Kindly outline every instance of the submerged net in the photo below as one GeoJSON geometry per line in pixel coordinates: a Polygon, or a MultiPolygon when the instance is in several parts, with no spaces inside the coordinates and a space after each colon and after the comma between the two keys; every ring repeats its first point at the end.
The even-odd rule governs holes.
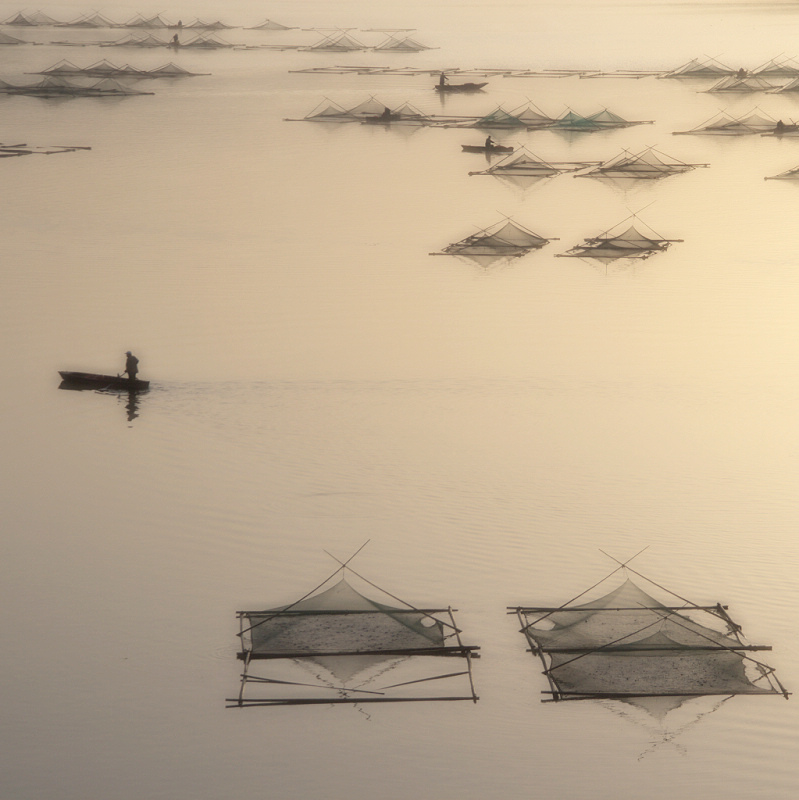
{"type": "Polygon", "coordinates": [[[554,699],[612,698],[631,701],[652,697],[674,698],[673,706],[692,696],[784,693],[769,681],[771,670],[745,653],[749,649],[738,635],[738,629],[719,606],[710,609],[668,608],[628,579],[617,588],[593,602],[557,610],[518,609],[524,622],[524,632],[545,663],[554,699]],[[699,614],[703,615],[701,624],[694,617],[699,614]]]}

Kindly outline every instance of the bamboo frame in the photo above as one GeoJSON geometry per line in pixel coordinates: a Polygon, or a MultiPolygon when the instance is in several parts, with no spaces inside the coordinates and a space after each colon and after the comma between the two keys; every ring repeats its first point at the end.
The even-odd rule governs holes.
{"type": "Polygon", "coordinates": [[[617,699],[668,696],[688,697],[717,695],[732,696],[739,694],[780,694],[787,699],[791,695],[777,678],[774,668],[746,654],[755,651],[772,651],[770,645],[749,645],[742,640],[742,627],[734,622],[727,611],[728,606],[720,603],[707,606],[700,606],[661,585],[629,566],[629,561],[622,562],[601,550],[619,566],[607,576],[560,607],[542,606],[508,606],[506,611],[517,615],[523,633],[529,645],[529,652],[539,656],[551,689],[541,692],[552,697],[541,702],[600,698],[617,699]],[[769,689],[727,692],[698,691],[694,692],[581,692],[561,689],[552,673],[559,668],[587,656],[599,653],[634,655],[638,652],[661,652],[665,654],[717,652],[729,651],[754,664],[760,673],[760,677],[748,679],[753,685],[762,679],[768,683],[769,689]],[[609,611],[653,611],[657,617],[653,622],[604,645],[589,649],[577,647],[543,647],[536,641],[530,631],[536,625],[557,612],[589,613],[609,611]],[[576,600],[615,574],[621,569],[628,570],[644,580],[682,601],[685,606],[622,606],[593,609],[569,606],[576,600]],[[669,621],[707,640],[710,644],[676,647],[647,646],[633,647],[618,644],[665,620],[669,621]],[[697,624],[679,612],[701,611],[723,621],[728,629],[727,635],[738,641],[737,645],[720,643],[715,639],[680,623],[680,617],[689,623],[697,624]],[[574,653],[575,657],[553,666],[545,655],[574,653]],[[533,621],[528,621],[526,614],[543,614],[533,621]]]}
{"type": "Polygon", "coordinates": [[[348,560],[342,561],[329,553],[339,566],[328,578],[298,600],[281,610],[236,611],[240,629],[238,633],[242,648],[236,657],[245,663],[241,673],[241,683],[238,698],[227,698],[228,707],[241,707],[282,705],[355,704],[366,702],[410,702],[456,700],[478,700],[474,685],[472,659],[479,658],[479,646],[464,644],[451,607],[443,608],[418,608],[375,584],[352,569],[349,563],[368,542],[368,540],[348,560]],[[434,621],[439,627],[440,644],[424,647],[355,649],[258,652],[253,649],[252,637],[245,636],[260,625],[280,617],[298,619],[316,616],[356,616],[366,614],[394,617],[401,623],[403,615],[419,615],[434,621]],[[403,681],[371,690],[331,685],[325,682],[317,684],[249,674],[252,661],[294,661],[299,663],[306,660],[348,656],[375,656],[388,658],[437,657],[457,657],[466,659],[466,666],[464,670],[403,681]],[[348,570],[361,580],[407,608],[328,609],[310,610],[295,607],[304,600],[315,594],[343,570],[348,570]],[[429,682],[464,677],[468,680],[470,691],[468,695],[401,697],[386,696],[386,692],[396,688],[429,682]],[[248,683],[288,687],[293,686],[319,689],[329,696],[323,697],[245,698],[245,688],[248,683]],[[447,640],[454,639],[458,644],[446,644],[447,640]]]}

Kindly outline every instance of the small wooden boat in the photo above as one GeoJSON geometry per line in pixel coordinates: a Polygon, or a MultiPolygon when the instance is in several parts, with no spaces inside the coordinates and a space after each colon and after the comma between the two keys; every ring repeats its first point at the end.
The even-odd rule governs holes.
{"type": "Polygon", "coordinates": [[[464,152],[483,153],[512,153],[514,149],[512,146],[495,145],[497,144],[486,147],[485,145],[462,145],[462,149],[464,152]]]}
{"type": "Polygon", "coordinates": [[[137,379],[132,382],[129,378],[118,375],[114,376],[81,372],[67,371],[59,371],[62,381],[60,388],[69,389],[84,389],[126,391],[143,391],[149,389],[149,381],[137,379]]]}
{"type": "Polygon", "coordinates": [[[468,82],[470,83],[456,84],[438,84],[434,87],[436,91],[444,93],[449,92],[472,92],[481,91],[483,87],[487,85],[487,82],[478,83],[468,82]]]}

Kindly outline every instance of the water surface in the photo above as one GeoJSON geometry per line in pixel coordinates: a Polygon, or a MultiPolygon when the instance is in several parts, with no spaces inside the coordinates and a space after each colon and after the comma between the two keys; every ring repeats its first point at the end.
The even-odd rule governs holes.
{"type": "MultiPolygon", "coordinates": [[[[437,48],[414,55],[248,50],[158,52],[47,45],[3,49],[3,78],[18,80],[63,58],[85,65],[103,58],[153,68],[171,60],[209,77],[152,83],[156,96],[106,101],[0,97],[6,142],[91,145],[91,152],[2,160],[6,200],[0,226],[5,249],[0,322],[8,382],[1,396],[5,447],[3,597],[6,613],[2,794],[11,798],[115,798],[487,797],[793,798],[797,784],[795,703],[772,697],[689,704],[661,723],[614,704],[540,704],[544,680],[505,606],[564,602],[615,568],[600,548],[623,560],[647,546],[634,565],[697,603],[725,602],[753,642],[775,645],[768,657],[788,689],[798,686],[795,575],[799,331],[794,184],[762,179],[799,164],[799,139],[672,137],[726,108],[741,114],[757,105],[775,118],[799,118],[796,100],[784,95],[720,98],[670,80],[491,79],[485,94],[439,100],[425,77],[297,74],[289,70],[341,63],[447,67],[669,69],[706,54],[748,69],[793,50],[799,19],[791,5],[405,4],[276,3],[267,15],[289,26],[416,27],[415,38],[437,48]],[[368,540],[357,570],[413,604],[455,606],[466,641],[484,648],[475,668],[479,703],[224,710],[239,686],[235,610],[291,603],[321,581],[347,556],[368,540]],[[486,164],[459,147],[484,138],[473,131],[284,122],[305,115],[325,97],[350,106],[372,95],[393,106],[408,101],[427,112],[471,114],[533,101],[547,113],[612,111],[654,123],[580,138],[535,131],[503,137],[550,160],[603,159],[649,145],[709,168],[628,190],[563,175],[524,192],[473,172],[486,164]],[[558,242],[491,271],[427,254],[507,215],[558,242]],[[635,213],[676,245],[634,266],[599,266],[555,255],[635,213]],[[119,371],[130,348],[154,387],[131,408],[127,397],[58,391],[57,369],[119,371]]],[[[172,18],[217,17],[248,26],[263,21],[264,9],[241,4],[164,10],[172,18]]],[[[270,33],[235,30],[221,34],[230,42],[269,42],[270,33]]],[[[67,34],[40,28],[17,35],[48,43],[67,34]]],[[[98,10],[117,20],[149,9],[109,6],[98,10]]],[[[276,34],[283,42],[314,42],[315,34],[300,30],[276,34]]],[[[69,35],[85,43],[120,36],[80,31],[69,35]]],[[[88,10],[64,6],[43,9],[66,19],[88,10]]]]}

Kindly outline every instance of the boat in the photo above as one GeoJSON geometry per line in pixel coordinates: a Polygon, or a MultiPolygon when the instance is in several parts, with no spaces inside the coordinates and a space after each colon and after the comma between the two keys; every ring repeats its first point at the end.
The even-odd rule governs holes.
{"type": "Polygon", "coordinates": [[[437,92],[472,92],[481,91],[483,87],[487,85],[487,82],[478,83],[468,82],[470,83],[456,84],[438,84],[434,87],[437,92]]]}
{"type": "Polygon", "coordinates": [[[140,379],[130,380],[129,378],[118,375],[114,376],[72,371],[59,371],[62,381],[61,388],[78,390],[83,389],[129,391],[144,391],[149,389],[150,382],[140,379]]]}
{"type": "Polygon", "coordinates": [[[461,145],[463,152],[482,153],[512,153],[515,149],[511,146],[495,145],[497,144],[486,147],[485,145],[461,145]]]}

